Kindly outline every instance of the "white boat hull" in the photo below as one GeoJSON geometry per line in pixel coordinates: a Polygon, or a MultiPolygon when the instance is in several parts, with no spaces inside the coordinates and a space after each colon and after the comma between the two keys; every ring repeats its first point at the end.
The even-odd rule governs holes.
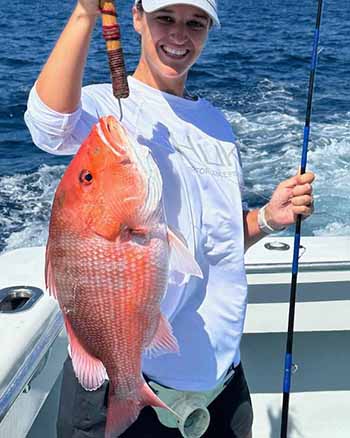
{"type": "MultiPolygon", "coordinates": [[[[29,309],[16,312],[0,313],[0,335],[1,355],[0,378],[0,438],[23,438],[27,436],[34,421],[46,400],[60,374],[64,360],[67,355],[67,341],[60,312],[56,302],[45,293],[29,309]]],[[[0,257],[0,289],[11,287],[15,291],[25,290],[30,286],[45,291],[44,278],[44,248],[28,248],[6,253],[0,257]]]]}

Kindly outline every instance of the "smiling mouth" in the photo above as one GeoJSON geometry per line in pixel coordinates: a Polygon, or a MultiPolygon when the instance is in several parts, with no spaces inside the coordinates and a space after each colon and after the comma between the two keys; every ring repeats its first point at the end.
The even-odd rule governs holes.
{"type": "Polygon", "coordinates": [[[189,52],[189,50],[187,49],[175,49],[165,45],[162,45],[161,48],[164,53],[168,56],[172,57],[174,59],[181,59],[185,57],[189,52]]]}

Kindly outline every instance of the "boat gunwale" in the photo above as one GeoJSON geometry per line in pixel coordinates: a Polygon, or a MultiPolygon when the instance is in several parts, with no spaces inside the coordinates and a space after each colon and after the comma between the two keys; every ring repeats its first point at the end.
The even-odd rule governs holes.
{"type": "Polygon", "coordinates": [[[5,389],[0,395],[0,423],[4,419],[19,395],[22,393],[26,385],[32,380],[38,366],[50,349],[64,327],[64,324],[61,312],[57,309],[55,313],[48,324],[47,328],[40,337],[31,351],[26,357],[23,363],[19,368],[5,389]]]}
{"type": "MultiPolygon", "coordinates": [[[[305,262],[299,264],[299,272],[320,271],[350,271],[350,261],[326,261],[324,262],[305,262]]],[[[272,273],[291,272],[292,266],[292,262],[288,263],[277,263],[247,263],[245,266],[247,274],[262,273],[272,273]]]]}

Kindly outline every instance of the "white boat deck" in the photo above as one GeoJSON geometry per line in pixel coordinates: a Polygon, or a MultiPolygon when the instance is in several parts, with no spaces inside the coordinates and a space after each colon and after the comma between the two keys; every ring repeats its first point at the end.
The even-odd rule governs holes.
{"type": "MultiPolygon", "coordinates": [[[[298,281],[293,354],[293,361],[297,366],[297,370],[292,376],[288,430],[288,438],[348,438],[350,434],[350,377],[349,373],[350,353],[350,262],[350,237],[337,237],[311,238],[304,237],[301,242],[305,249],[300,259],[298,281]]],[[[281,390],[282,388],[289,303],[293,238],[269,238],[260,242],[247,252],[246,263],[249,287],[249,303],[245,331],[242,342],[242,359],[250,388],[254,407],[254,438],[279,438],[282,400],[281,390]],[[267,250],[264,245],[279,240],[290,245],[289,251],[267,250]]]]}

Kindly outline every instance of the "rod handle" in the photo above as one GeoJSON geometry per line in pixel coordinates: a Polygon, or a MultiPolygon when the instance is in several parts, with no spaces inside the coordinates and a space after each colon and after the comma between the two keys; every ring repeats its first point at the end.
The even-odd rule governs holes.
{"type": "Polygon", "coordinates": [[[117,99],[129,97],[129,89],[127,81],[127,77],[124,60],[123,52],[121,44],[121,39],[120,28],[117,17],[117,12],[114,0],[100,0],[100,4],[102,21],[102,30],[106,45],[112,82],[113,94],[117,99]]]}

